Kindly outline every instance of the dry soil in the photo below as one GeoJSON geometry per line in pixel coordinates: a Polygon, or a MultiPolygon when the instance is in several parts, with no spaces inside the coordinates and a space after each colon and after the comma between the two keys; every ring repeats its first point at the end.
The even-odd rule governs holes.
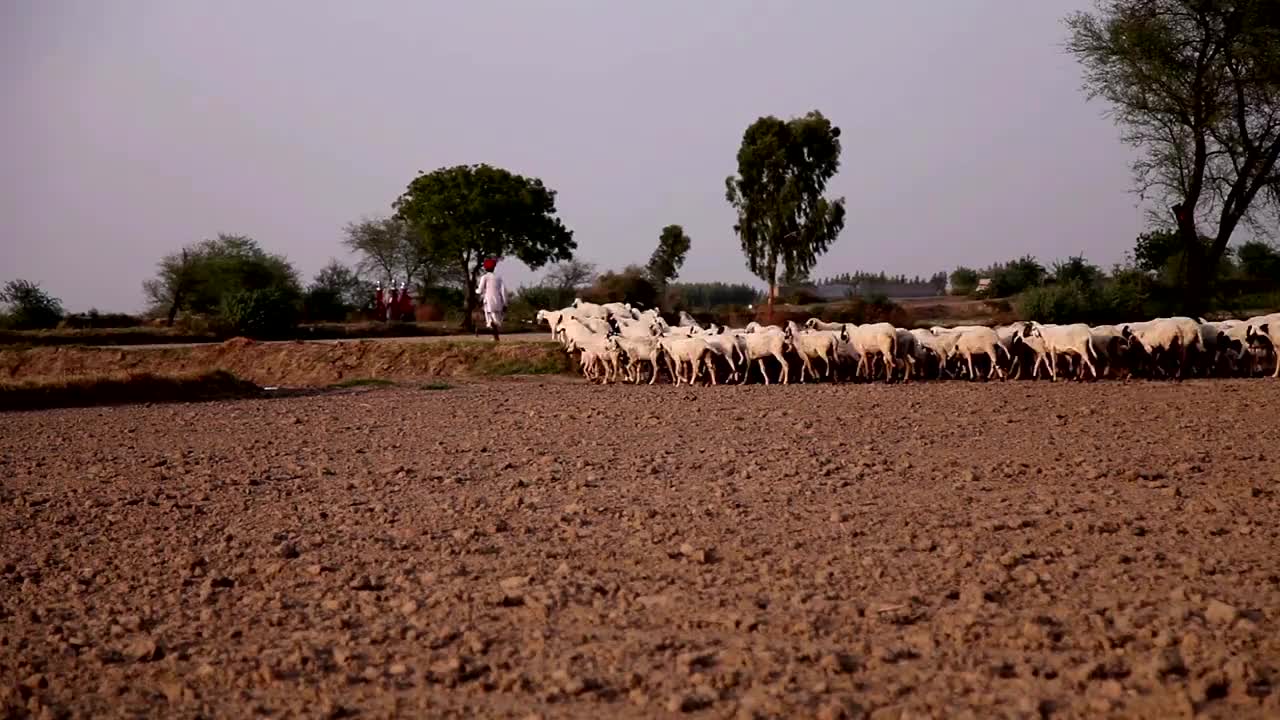
{"type": "Polygon", "coordinates": [[[894,386],[600,387],[549,379],[348,391],[284,399],[0,414],[0,707],[17,717],[664,717],[1280,717],[1279,382],[1229,380],[1164,384],[921,384],[894,386]]]}

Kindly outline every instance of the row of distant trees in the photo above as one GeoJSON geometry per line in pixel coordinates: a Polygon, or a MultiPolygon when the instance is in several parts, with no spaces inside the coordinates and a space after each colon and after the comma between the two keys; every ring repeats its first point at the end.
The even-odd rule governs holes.
{"type": "MultiPolygon", "coordinates": [[[[997,298],[1013,298],[1019,317],[1047,322],[1112,322],[1183,312],[1187,263],[1192,261],[1173,230],[1140,234],[1124,263],[1115,264],[1108,272],[1079,255],[1045,265],[1031,255],[977,269],[960,266],[949,275],[952,294],[997,298]],[[978,282],[984,278],[990,282],[984,289],[978,282]]],[[[1280,308],[1280,249],[1264,241],[1251,240],[1224,251],[1211,275],[1216,280],[1206,288],[1208,299],[1205,308],[1231,312],[1280,308]]]]}

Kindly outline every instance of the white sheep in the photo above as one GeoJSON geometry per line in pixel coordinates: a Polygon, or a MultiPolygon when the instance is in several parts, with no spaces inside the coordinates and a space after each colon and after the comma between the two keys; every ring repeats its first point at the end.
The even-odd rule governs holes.
{"type": "Polygon", "coordinates": [[[778,331],[745,332],[742,336],[742,348],[746,355],[746,369],[742,378],[744,384],[749,377],[752,360],[757,362],[766,385],[770,383],[769,377],[765,367],[764,358],[771,357],[777,359],[781,365],[780,381],[784,384],[789,384],[789,369],[785,354],[789,344],[782,330],[773,328],[778,331]]]}
{"type": "MultiPolygon", "coordinates": [[[[1170,318],[1158,318],[1154,320],[1124,324],[1120,327],[1122,336],[1143,350],[1151,359],[1155,368],[1164,373],[1159,361],[1176,352],[1178,365],[1175,377],[1181,378],[1185,369],[1188,350],[1186,325],[1178,319],[1170,318]]],[[[1193,346],[1198,348],[1199,342],[1198,323],[1191,333],[1193,346]]]]}
{"type": "Polygon", "coordinates": [[[864,325],[846,324],[844,327],[850,341],[859,355],[858,375],[863,376],[870,378],[874,369],[873,364],[876,357],[882,358],[885,364],[885,382],[891,382],[894,360],[897,355],[897,329],[889,323],[873,323],[864,325]]]}
{"type": "Polygon", "coordinates": [[[984,326],[966,326],[954,333],[955,339],[950,354],[965,360],[970,380],[976,380],[977,376],[973,363],[973,355],[984,354],[989,358],[991,367],[987,375],[988,379],[998,376],[1002,381],[1007,377],[1000,362],[999,353],[1003,353],[1008,361],[1008,352],[1000,342],[994,330],[984,326]]]}
{"type": "Polygon", "coordinates": [[[1260,348],[1271,354],[1275,355],[1275,367],[1271,378],[1280,378],[1280,313],[1265,317],[1258,324],[1247,324],[1246,341],[1249,348],[1260,348]]]}
{"type": "Polygon", "coordinates": [[[639,383],[642,366],[642,362],[648,362],[652,368],[652,375],[648,384],[655,384],[658,375],[659,363],[662,353],[662,347],[659,339],[653,335],[641,336],[630,336],[623,334],[613,336],[618,346],[626,354],[628,378],[634,383],[639,383]]]}
{"type": "Polygon", "coordinates": [[[794,349],[802,362],[800,382],[804,383],[806,371],[817,380],[818,376],[812,363],[814,359],[822,358],[824,365],[823,377],[830,377],[832,363],[837,351],[836,347],[837,339],[846,332],[842,329],[838,333],[827,330],[802,330],[793,322],[789,322],[784,334],[787,341],[794,349]]]}
{"type": "MultiPolygon", "coordinates": [[[[704,339],[699,337],[684,337],[670,336],[661,338],[659,341],[668,360],[668,368],[677,385],[683,382],[693,384],[704,361],[709,362],[712,349],[704,339]],[[689,379],[685,381],[681,370],[686,362],[690,365],[689,379]]],[[[717,384],[714,372],[710,374],[712,385],[717,384]]]]}
{"type": "MultiPolygon", "coordinates": [[[[1050,377],[1053,381],[1057,381],[1057,360],[1059,355],[1065,354],[1081,358],[1083,367],[1088,369],[1096,380],[1099,374],[1092,361],[1097,357],[1094,351],[1091,329],[1087,325],[1080,323],[1064,325],[1045,325],[1032,321],[1024,331],[1024,336],[1038,336],[1044,341],[1049,358],[1050,377]]],[[[1083,368],[1079,376],[1083,379],[1083,368]]]]}
{"type": "Polygon", "coordinates": [[[579,317],[591,317],[598,318],[603,320],[609,316],[608,311],[602,306],[598,304],[584,301],[580,298],[575,298],[571,306],[579,317]]]}
{"type": "Polygon", "coordinates": [[[1025,368],[1022,362],[1023,353],[1020,349],[1024,348],[1032,354],[1033,358],[1031,373],[1031,379],[1038,379],[1040,375],[1040,370],[1043,365],[1046,374],[1050,374],[1051,370],[1047,346],[1041,337],[1034,335],[1026,336],[1019,334],[1014,336],[1009,350],[1012,361],[1009,374],[1016,379],[1021,379],[1025,368]]]}

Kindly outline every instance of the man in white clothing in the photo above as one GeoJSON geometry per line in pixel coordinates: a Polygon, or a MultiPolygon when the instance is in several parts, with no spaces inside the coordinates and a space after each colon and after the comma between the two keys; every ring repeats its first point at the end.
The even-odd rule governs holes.
{"type": "Polygon", "coordinates": [[[497,261],[493,258],[486,258],[483,263],[484,272],[479,280],[476,292],[481,296],[486,325],[491,330],[495,343],[499,338],[499,330],[502,322],[506,304],[505,289],[502,279],[494,271],[497,261]]]}

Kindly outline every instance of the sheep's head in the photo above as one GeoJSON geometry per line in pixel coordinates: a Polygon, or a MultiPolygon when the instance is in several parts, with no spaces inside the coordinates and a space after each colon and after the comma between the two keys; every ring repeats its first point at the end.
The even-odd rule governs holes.
{"type": "Polygon", "coordinates": [[[816,329],[820,321],[816,318],[809,318],[805,323],[805,327],[809,329],[816,329]]]}
{"type": "Polygon", "coordinates": [[[572,307],[576,308],[580,307],[583,301],[580,297],[575,297],[571,305],[572,307]]]}
{"type": "Polygon", "coordinates": [[[1249,326],[1246,331],[1246,340],[1249,346],[1255,348],[1270,349],[1273,345],[1269,335],[1269,323],[1263,323],[1257,326],[1249,326]]]}
{"type": "Polygon", "coordinates": [[[846,343],[850,341],[851,337],[847,326],[841,326],[838,337],[840,341],[846,343]]]}

